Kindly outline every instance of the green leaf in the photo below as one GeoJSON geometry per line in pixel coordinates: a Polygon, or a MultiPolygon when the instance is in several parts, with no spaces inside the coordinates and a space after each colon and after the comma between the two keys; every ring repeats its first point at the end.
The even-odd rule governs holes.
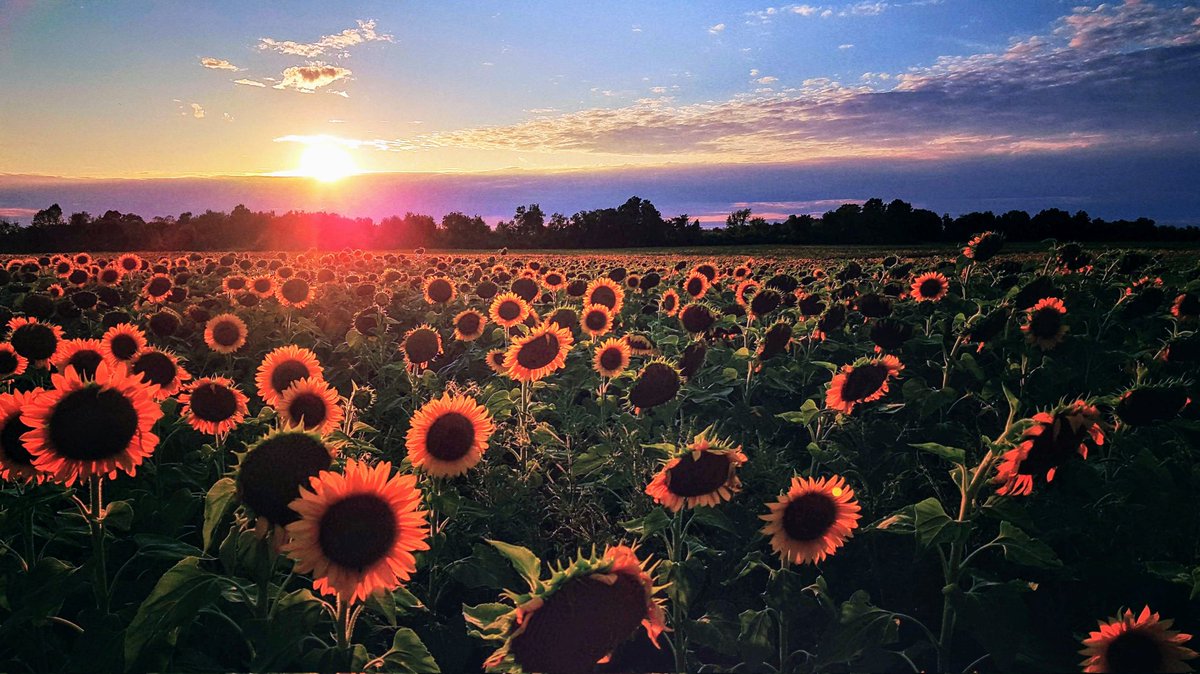
{"type": "Polygon", "coordinates": [[[913,515],[915,534],[919,545],[925,548],[948,541],[952,541],[966,530],[966,524],[955,521],[946,514],[941,503],[933,496],[913,505],[913,515]]]}
{"type": "Polygon", "coordinates": [[[151,592],[139,607],[125,634],[125,660],[127,669],[133,669],[144,649],[153,643],[167,638],[185,626],[194,622],[197,613],[203,608],[213,603],[220,597],[222,578],[200,568],[200,558],[188,557],[179,562],[161,577],[151,592]]]}
{"type": "Polygon", "coordinates": [[[367,609],[381,616],[386,620],[388,625],[393,627],[397,626],[397,606],[394,595],[386,590],[379,590],[367,597],[365,604],[367,609]]]}
{"type": "Polygon", "coordinates": [[[110,502],[105,508],[104,521],[105,526],[110,527],[115,530],[122,531],[128,531],[133,521],[134,513],[129,501],[119,500],[110,502]]]}
{"type": "Polygon", "coordinates": [[[743,656],[747,663],[756,663],[761,662],[772,655],[774,649],[771,643],[771,636],[774,628],[770,610],[757,611],[748,609],[739,614],[739,628],[738,640],[743,656]]]}
{"type": "Polygon", "coordinates": [[[539,581],[542,561],[527,548],[489,539],[484,539],[502,555],[510,561],[519,575],[527,581],[531,588],[537,588],[539,581]]]}
{"type": "Polygon", "coordinates": [[[795,423],[803,425],[807,425],[820,413],[820,409],[817,404],[813,399],[806,399],[798,411],[786,412],[778,414],[775,416],[790,423],[795,423]]]}
{"type": "Polygon", "coordinates": [[[415,632],[409,628],[399,628],[394,636],[391,648],[382,657],[384,671],[392,672],[440,674],[440,668],[424,644],[415,632]]]}
{"type": "Polygon", "coordinates": [[[231,478],[225,477],[214,483],[205,496],[204,519],[202,532],[203,550],[207,552],[212,544],[213,536],[228,512],[232,509],[235,502],[237,489],[236,482],[231,478]]]}
{"type": "Polygon", "coordinates": [[[692,520],[704,525],[723,530],[732,533],[737,533],[737,529],[731,520],[721,510],[712,507],[704,506],[693,510],[692,520]]]}
{"type": "Polygon", "coordinates": [[[1007,521],[1001,521],[1000,526],[1000,533],[995,543],[1003,547],[1005,556],[1008,560],[1021,565],[1039,568],[1054,568],[1061,567],[1062,563],[1052,548],[1046,544],[1030,537],[1019,528],[1007,521]]]}
{"type": "Polygon", "coordinates": [[[662,508],[656,508],[644,517],[626,521],[619,523],[629,532],[637,535],[642,539],[648,538],[668,528],[671,524],[670,518],[662,508]]]}
{"type": "Polygon", "coordinates": [[[842,604],[838,623],[821,643],[818,653],[819,659],[822,663],[835,663],[851,661],[865,650],[894,642],[899,634],[894,614],[874,606],[870,602],[870,597],[865,591],[859,590],[854,593],[849,600],[842,604]]]}
{"type": "Polygon", "coordinates": [[[965,463],[966,459],[966,450],[954,447],[946,446],[938,443],[928,442],[926,443],[910,443],[911,447],[927,452],[956,463],[965,463]]]}
{"type": "Polygon", "coordinates": [[[513,607],[505,604],[497,603],[486,603],[473,606],[463,605],[463,613],[465,621],[476,628],[469,631],[472,635],[480,638],[495,640],[503,639],[506,621],[501,619],[515,611],[513,607]]]}

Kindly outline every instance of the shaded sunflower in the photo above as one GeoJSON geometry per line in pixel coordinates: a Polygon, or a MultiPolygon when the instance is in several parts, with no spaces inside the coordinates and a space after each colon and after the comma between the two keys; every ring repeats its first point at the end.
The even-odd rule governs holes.
{"type": "Polygon", "coordinates": [[[622,338],[629,347],[632,354],[642,356],[654,355],[657,349],[648,336],[642,333],[629,333],[622,338]]]}
{"type": "Polygon", "coordinates": [[[514,293],[506,292],[495,297],[490,305],[489,314],[493,322],[502,327],[507,329],[522,323],[529,315],[531,309],[526,301],[514,293]]]}
{"type": "Polygon", "coordinates": [[[602,376],[611,378],[618,376],[629,365],[631,357],[631,349],[624,339],[610,338],[603,342],[596,348],[593,358],[593,369],[602,376]]]}
{"type": "Polygon", "coordinates": [[[761,288],[761,283],[752,279],[746,278],[739,282],[735,288],[734,298],[737,303],[743,307],[747,306],[751,297],[761,288]]]}
{"type": "Polygon", "coordinates": [[[144,332],[140,328],[128,323],[120,323],[107,330],[101,337],[101,351],[105,359],[111,363],[128,363],[137,353],[149,344],[144,332]]]}
{"type": "Polygon", "coordinates": [[[430,401],[414,414],[406,438],[407,455],[413,467],[424,471],[436,477],[452,477],[464,474],[471,468],[478,464],[487,448],[494,426],[490,413],[471,396],[444,394],[441,398],[430,401]]]}
{"type": "Polygon", "coordinates": [[[702,506],[715,506],[724,501],[730,500],[741,488],[741,483],[735,471],[748,460],[740,447],[719,438],[709,438],[710,428],[699,434],[676,456],[667,460],[646,488],[645,493],[672,512],[702,506]]]}
{"type": "Polygon", "coordinates": [[[51,375],[52,389],[43,392],[24,407],[20,421],[31,429],[21,437],[25,447],[34,457],[33,462],[37,469],[50,474],[51,479],[69,486],[77,481],[85,481],[94,476],[115,478],[120,471],[134,476],[138,467],[155,449],[159,439],[150,430],[163,414],[153,398],[153,387],[128,374],[125,365],[102,363],[97,368],[94,380],[83,380],[73,368],[51,375]]]}
{"type": "Polygon", "coordinates": [[[275,290],[276,299],[284,306],[300,309],[307,306],[313,298],[313,289],[306,279],[297,276],[293,276],[278,284],[275,290]]]}
{"type": "Polygon", "coordinates": [[[668,316],[673,317],[678,312],[680,304],[679,296],[677,291],[673,289],[669,289],[663,293],[659,301],[659,308],[661,312],[668,316]]]}
{"type": "Polygon", "coordinates": [[[765,316],[778,308],[782,303],[782,297],[777,291],[770,289],[766,289],[755,293],[751,299],[747,308],[747,313],[750,318],[754,319],[765,316]]]}
{"type": "Polygon", "coordinates": [[[703,297],[708,291],[711,285],[708,278],[699,272],[693,271],[686,277],[681,286],[684,292],[693,300],[697,300],[703,297]]]}
{"type": "Polygon", "coordinates": [[[422,290],[425,301],[429,304],[446,304],[453,300],[457,294],[455,287],[448,279],[441,277],[431,277],[424,281],[422,290]]]}
{"type": "Polygon", "coordinates": [[[717,319],[715,312],[705,304],[692,302],[682,307],[677,314],[681,326],[689,333],[693,335],[703,334],[711,328],[717,319]]]}
{"type": "Polygon", "coordinates": [[[196,431],[215,436],[224,436],[238,426],[244,419],[248,412],[248,397],[237,388],[232,380],[224,377],[205,377],[193,381],[180,396],[181,412],[182,418],[196,431]]]}
{"type": "Polygon", "coordinates": [[[497,348],[489,351],[486,356],[485,359],[490,369],[497,374],[506,375],[507,371],[504,365],[505,358],[507,351],[505,348],[497,348]]]}
{"type": "Polygon", "coordinates": [[[291,503],[291,508],[300,517],[286,526],[291,540],[280,549],[296,562],[295,571],[302,573],[313,573],[313,588],[322,594],[336,595],[344,602],[363,600],[377,591],[394,589],[409,579],[416,569],[415,552],[429,549],[428,512],[420,509],[421,494],[414,475],[392,475],[392,464],[385,461],[372,466],[350,458],[342,474],[323,469],[291,503]]]}
{"type": "Polygon", "coordinates": [[[680,358],[679,371],[682,377],[689,379],[695,376],[703,365],[705,361],[707,353],[707,343],[702,340],[696,340],[689,344],[684,350],[680,358]]]}
{"type": "Polygon", "coordinates": [[[781,320],[771,325],[766,331],[757,351],[757,355],[760,360],[765,360],[786,352],[792,341],[794,330],[791,323],[781,320]]]}
{"type": "Polygon", "coordinates": [[[663,404],[675,398],[681,387],[681,381],[680,372],[669,362],[663,359],[655,359],[646,363],[639,372],[628,394],[628,400],[636,412],[653,408],[663,404]]]}
{"type": "Polygon", "coordinates": [[[996,493],[1000,495],[1030,495],[1036,478],[1044,478],[1046,483],[1052,482],[1058,469],[1076,455],[1086,460],[1090,447],[1103,447],[1105,436],[1098,409],[1081,399],[1050,412],[1041,412],[1032,417],[1032,425],[1022,432],[1020,443],[1004,454],[993,482],[999,485],[996,493]]]}
{"type": "Polygon", "coordinates": [[[18,353],[14,347],[8,343],[0,343],[0,380],[2,380],[21,375],[25,372],[28,366],[28,359],[18,353]]]}
{"type": "Polygon", "coordinates": [[[174,285],[172,279],[165,274],[160,273],[156,273],[145,283],[142,289],[142,297],[146,300],[153,303],[161,303],[168,300],[174,285]]]}
{"type": "Polygon", "coordinates": [[[1191,640],[1192,635],[1169,629],[1174,623],[1169,619],[1164,620],[1147,605],[1136,618],[1130,608],[1106,621],[1098,621],[1098,630],[1089,632],[1088,637],[1082,640],[1083,649],[1079,653],[1086,657],[1081,663],[1084,672],[1094,673],[1121,672],[1192,672],[1186,661],[1198,657],[1197,652],[1182,645],[1191,640]]]}
{"type": "Polygon", "coordinates": [[[856,405],[875,401],[883,397],[889,391],[889,380],[897,375],[904,367],[896,356],[888,355],[872,359],[861,359],[853,364],[844,365],[839,373],[832,378],[826,393],[826,407],[848,415],[852,413],[856,405]]]}
{"type": "Polygon", "coordinates": [[[423,324],[410,330],[404,335],[400,347],[406,363],[410,366],[418,368],[425,368],[438,356],[442,354],[443,348],[440,334],[431,326],[427,324],[423,324]]]}
{"type": "Polygon", "coordinates": [[[453,320],[454,328],[454,335],[456,340],[467,342],[476,340],[483,335],[487,320],[483,314],[473,309],[466,309],[455,316],[453,320]]]}
{"type": "Polygon", "coordinates": [[[767,504],[771,513],[759,517],[767,522],[761,533],[771,537],[771,547],[785,561],[798,564],[819,563],[842,547],[858,526],[860,506],[854,498],[854,493],[841,476],[826,478],[793,477],[789,490],[778,498],[777,502],[767,504]]]}
{"type": "Polygon", "coordinates": [[[607,306],[599,304],[585,306],[580,323],[581,328],[585,333],[594,338],[607,334],[613,328],[613,312],[607,306]]]}
{"type": "Polygon", "coordinates": [[[1186,388],[1180,385],[1163,385],[1159,386],[1141,385],[1127,390],[1121,394],[1115,407],[1115,413],[1122,423],[1132,426],[1144,426],[1170,420],[1179,415],[1190,402],[1186,388]]]}
{"type": "Polygon", "coordinates": [[[614,315],[619,314],[623,306],[625,291],[618,283],[606,277],[599,277],[588,283],[583,296],[584,305],[600,304],[609,308],[614,315]]]}
{"type": "Polygon", "coordinates": [[[246,344],[248,332],[246,324],[237,315],[226,313],[212,317],[206,324],[204,335],[205,343],[214,351],[225,354],[232,354],[246,344]]]}
{"type": "Polygon", "coordinates": [[[1026,321],[1021,326],[1021,330],[1026,333],[1026,341],[1030,344],[1036,346],[1044,351],[1052,349],[1059,344],[1063,342],[1069,330],[1063,319],[1068,311],[1060,298],[1048,297],[1040,300],[1026,311],[1026,321]]]}
{"type": "Polygon", "coordinates": [[[939,272],[928,272],[916,277],[911,285],[910,292],[913,298],[919,302],[935,302],[941,300],[947,295],[949,288],[949,282],[945,276],[939,272]]]}
{"type": "Polygon", "coordinates": [[[333,447],[324,443],[319,435],[294,428],[283,428],[275,431],[261,438],[249,448],[241,458],[237,471],[237,488],[239,499],[259,518],[258,529],[265,534],[268,525],[284,526],[299,519],[299,515],[288,506],[299,496],[299,491],[321,472],[330,468],[335,452],[333,447]]]}
{"type": "Polygon", "coordinates": [[[274,349],[266,355],[257,370],[255,380],[259,397],[268,405],[274,406],[286,390],[295,382],[305,378],[323,379],[323,369],[315,353],[309,349],[295,345],[288,345],[274,349]]]}
{"type": "Polygon", "coordinates": [[[548,317],[547,321],[556,324],[560,327],[568,329],[573,331],[576,328],[580,327],[580,319],[576,310],[570,307],[557,307],[548,317]]]}
{"type": "Polygon", "coordinates": [[[132,376],[140,376],[146,383],[154,386],[154,400],[162,400],[178,393],[185,382],[191,379],[191,375],[181,366],[176,355],[168,351],[150,347],[140,350],[129,362],[129,370],[132,376]]]}
{"type": "Polygon", "coordinates": [[[1177,296],[1173,302],[1170,312],[1172,316],[1182,321],[1195,321],[1200,315],[1200,294],[1192,292],[1186,292],[1177,296]]]}
{"type": "Polygon", "coordinates": [[[547,323],[530,331],[528,335],[515,339],[505,354],[504,367],[506,374],[516,380],[524,382],[537,381],[564,367],[567,355],[575,341],[569,330],[547,323]]]}
{"type": "Polygon", "coordinates": [[[35,367],[47,368],[64,344],[62,328],[54,324],[41,322],[35,317],[16,317],[9,320],[7,324],[10,330],[9,343],[17,353],[35,367]]]}
{"type": "Polygon", "coordinates": [[[1000,252],[1004,243],[1004,236],[996,232],[985,232],[972,238],[961,251],[966,258],[982,263],[987,261],[1000,252]]]}
{"type": "Polygon", "coordinates": [[[299,426],[305,430],[325,435],[336,429],[343,418],[343,414],[338,392],[322,379],[306,378],[295,381],[283,392],[274,406],[284,426],[299,426]]]}
{"type": "Polygon", "coordinates": [[[40,387],[27,392],[0,393],[0,479],[21,483],[40,483],[46,479],[46,475],[37,469],[33,463],[34,457],[26,448],[22,440],[23,435],[33,429],[23,423],[20,418],[23,410],[33,402],[44,391],[40,387]]]}
{"type": "Polygon", "coordinates": [[[591,672],[596,664],[643,627],[650,640],[657,647],[658,636],[665,630],[665,618],[660,599],[655,596],[663,587],[655,585],[652,575],[656,564],[639,561],[633,548],[621,545],[608,547],[601,556],[585,556],[581,553],[570,563],[553,570],[549,578],[531,579],[532,589],[524,593],[505,591],[504,596],[514,607],[499,615],[475,615],[468,608],[464,613],[468,621],[480,628],[486,638],[503,641],[502,646],[485,661],[485,667],[528,672],[591,672]]]}

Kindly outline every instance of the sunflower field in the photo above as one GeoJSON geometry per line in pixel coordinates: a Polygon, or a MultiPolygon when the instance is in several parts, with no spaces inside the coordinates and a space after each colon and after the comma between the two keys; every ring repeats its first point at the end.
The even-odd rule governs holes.
{"type": "Polygon", "coordinates": [[[0,669],[5,671],[838,672],[1190,671],[1189,634],[1200,628],[1200,266],[1192,252],[1049,244],[1010,252],[989,232],[956,251],[746,255],[388,252],[79,254],[0,259],[0,669]]]}

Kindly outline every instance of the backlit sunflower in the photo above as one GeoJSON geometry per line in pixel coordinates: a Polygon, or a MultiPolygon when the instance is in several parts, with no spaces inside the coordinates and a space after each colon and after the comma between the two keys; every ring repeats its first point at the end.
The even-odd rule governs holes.
{"type": "Polygon", "coordinates": [[[673,316],[678,312],[680,304],[679,296],[677,291],[673,289],[669,289],[663,293],[659,301],[659,308],[662,313],[668,316],[673,316]]]}
{"type": "Polygon", "coordinates": [[[147,280],[142,289],[142,297],[146,300],[153,303],[160,303],[165,302],[169,298],[174,286],[172,279],[165,274],[160,273],[156,273],[147,280]]]}
{"type": "Polygon", "coordinates": [[[608,307],[600,304],[594,304],[584,307],[580,323],[581,328],[585,333],[594,338],[606,335],[613,327],[613,313],[608,307]]]}
{"type": "Polygon", "coordinates": [[[128,363],[141,350],[147,346],[148,342],[144,332],[140,328],[128,323],[120,323],[107,330],[101,337],[101,351],[105,359],[111,363],[128,363]]]}
{"type": "Polygon", "coordinates": [[[936,302],[945,297],[949,288],[949,283],[946,277],[938,272],[928,272],[915,278],[910,289],[912,297],[919,302],[936,302]]]}
{"type": "Polygon", "coordinates": [[[1084,649],[1078,652],[1086,658],[1080,663],[1084,672],[1092,673],[1123,672],[1149,673],[1154,672],[1189,672],[1193,670],[1185,662],[1198,657],[1197,652],[1182,645],[1191,640],[1192,635],[1169,629],[1174,622],[1169,619],[1164,620],[1147,605],[1136,618],[1130,608],[1106,621],[1098,621],[1098,630],[1090,632],[1082,642],[1084,649]]]}
{"type": "Polygon", "coordinates": [[[967,258],[982,263],[994,257],[1003,248],[1004,236],[996,232],[985,232],[972,238],[963,249],[962,254],[967,258]]]}
{"type": "Polygon", "coordinates": [[[778,498],[777,502],[767,504],[771,513],[759,517],[767,522],[761,533],[770,536],[772,549],[787,562],[799,564],[819,563],[842,547],[858,526],[860,506],[854,498],[854,493],[841,476],[817,479],[794,476],[789,490],[778,498]]]}
{"type": "Polygon", "coordinates": [[[886,355],[872,359],[861,359],[853,364],[843,366],[840,372],[833,377],[826,392],[826,407],[848,415],[852,413],[855,406],[881,399],[889,391],[889,380],[899,374],[904,367],[894,355],[886,355]]]}
{"type": "Polygon", "coordinates": [[[1173,302],[1170,311],[1171,315],[1182,321],[1195,321],[1200,315],[1200,294],[1193,292],[1186,292],[1178,295],[1173,302]]]}
{"type": "Polygon", "coordinates": [[[440,334],[431,326],[426,323],[410,330],[404,335],[400,347],[406,363],[410,366],[418,368],[427,367],[435,358],[443,353],[443,348],[440,334]]]}
{"type": "Polygon", "coordinates": [[[1046,483],[1053,481],[1058,468],[1077,455],[1084,459],[1088,457],[1089,447],[1103,447],[1105,436],[1098,409],[1081,399],[1050,412],[1041,412],[1032,417],[1033,424],[1022,433],[1020,442],[1012,449],[1005,453],[997,470],[995,481],[999,486],[997,495],[1029,495],[1032,491],[1035,479],[1044,479],[1046,483]]]}
{"type": "Polygon", "coordinates": [[[23,423],[20,418],[23,411],[30,404],[44,391],[40,387],[27,392],[0,393],[0,479],[20,483],[41,482],[47,477],[33,465],[33,454],[26,449],[21,437],[32,429],[23,423]]]}
{"type": "Polygon", "coordinates": [[[222,281],[222,289],[226,294],[235,295],[247,290],[249,283],[249,279],[240,274],[233,274],[225,277],[222,281]]]}
{"type": "Polygon", "coordinates": [[[711,285],[708,278],[699,272],[693,271],[684,280],[682,286],[683,291],[694,300],[702,298],[708,291],[711,285]]]}
{"type": "Polygon", "coordinates": [[[710,428],[700,433],[679,454],[666,462],[648,485],[645,492],[657,502],[673,512],[686,508],[717,505],[732,498],[741,488],[741,483],[736,474],[737,468],[746,462],[747,458],[740,447],[719,438],[709,438],[710,428]]]}
{"type": "Polygon", "coordinates": [[[0,343],[0,380],[2,380],[21,375],[25,372],[28,366],[28,359],[18,353],[14,347],[8,343],[0,343]]]}
{"type": "Polygon", "coordinates": [[[392,475],[392,464],[385,461],[372,466],[351,458],[342,473],[325,470],[312,480],[290,504],[300,518],[286,526],[291,540],[280,549],[296,562],[295,571],[313,574],[313,588],[322,594],[337,595],[343,602],[356,602],[380,590],[391,591],[409,579],[416,570],[415,552],[429,550],[428,512],[420,510],[421,494],[414,475],[392,475]]]}
{"type": "Polygon", "coordinates": [[[236,315],[229,313],[225,313],[213,317],[207,321],[204,333],[204,338],[207,345],[214,351],[225,354],[230,354],[235,352],[245,345],[248,333],[246,324],[236,315]]]}
{"type": "Polygon", "coordinates": [[[551,270],[541,277],[542,286],[551,292],[557,292],[564,289],[568,283],[566,275],[562,271],[551,270]]]}
{"type": "Polygon", "coordinates": [[[185,382],[191,379],[191,375],[181,366],[177,356],[169,351],[153,348],[145,348],[138,352],[128,364],[131,375],[140,377],[148,384],[154,385],[154,400],[162,400],[178,393],[185,382]]]}
{"type": "Polygon", "coordinates": [[[284,426],[297,426],[320,435],[325,435],[336,429],[343,418],[338,392],[322,379],[305,378],[296,381],[282,393],[274,406],[284,426]]]}
{"type": "Polygon", "coordinates": [[[95,379],[83,380],[73,368],[50,375],[53,389],[45,391],[27,404],[22,411],[21,422],[31,429],[21,437],[25,447],[34,457],[33,462],[37,469],[50,474],[50,478],[67,486],[94,476],[115,478],[120,471],[134,476],[138,467],[155,449],[159,439],[150,430],[163,414],[153,398],[153,387],[128,374],[124,365],[102,363],[97,367],[95,379]]]}
{"type": "Polygon", "coordinates": [[[1026,311],[1026,321],[1021,325],[1021,329],[1025,334],[1027,343],[1035,345],[1043,351],[1052,349],[1064,340],[1069,330],[1064,320],[1067,310],[1062,300],[1055,297],[1047,297],[1040,300],[1026,311]]]}
{"type": "Polygon", "coordinates": [[[619,314],[623,306],[625,291],[618,283],[606,277],[600,277],[592,280],[587,286],[583,298],[584,306],[595,304],[603,305],[611,309],[614,315],[619,314]]]}
{"type": "Polygon", "coordinates": [[[237,471],[237,491],[240,502],[246,505],[258,519],[257,527],[260,533],[265,533],[269,525],[284,526],[299,519],[299,515],[289,507],[300,494],[300,490],[321,472],[330,469],[336,450],[324,442],[319,435],[296,428],[284,428],[268,434],[249,447],[240,460],[237,471]]]}
{"type": "Polygon", "coordinates": [[[275,294],[276,280],[273,275],[261,275],[255,277],[250,280],[248,287],[251,292],[259,297],[265,299],[275,294]]]}
{"type": "Polygon", "coordinates": [[[624,339],[610,338],[603,342],[596,348],[593,358],[593,369],[602,376],[610,378],[618,376],[629,365],[631,357],[631,351],[624,339]]]}
{"type": "Polygon", "coordinates": [[[682,307],[677,314],[681,326],[689,333],[693,335],[700,335],[709,330],[717,320],[716,314],[707,304],[693,302],[682,307]]]}
{"type": "Polygon", "coordinates": [[[522,323],[528,316],[531,309],[527,302],[513,292],[506,292],[495,297],[490,305],[489,314],[493,322],[502,327],[507,329],[522,323]]]}
{"type": "Polygon", "coordinates": [[[309,304],[313,297],[312,287],[306,279],[297,276],[293,276],[278,284],[275,290],[276,299],[284,306],[300,309],[309,304]]]}
{"type": "Polygon", "coordinates": [[[654,344],[646,334],[640,333],[629,333],[622,338],[628,346],[633,355],[644,356],[654,355],[657,350],[654,344]]]}
{"type": "Polygon", "coordinates": [[[10,330],[9,343],[17,353],[35,367],[47,368],[64,344],[62,328],[54,324],[41,322],[35,317],[16,317],[9,320],[7,324],[10,330]]]}
{"type": "Polygon", "coordinates": [[[235,386],[232,380],[222,377],[205,377],[193,381],[180,396],[182,418],[196,431],[215,436],[224,436],[238,426],[244,419],[248,412],[248,397],[235,386]]]}
{"type": "Polygon", "coordinates": [[[748,278],[739,282],[735,289],[735,301],[740,305],[744,307],[748,306],[749,300],[761,287],[760,283],[752,279],[748,278]]]}
{"type": "Polygon", "coordinates": [[[488,440],[494,430],[493,421],[487,409],[468,396],[445,394],[440,398],[430,401],[414,414],[406,438],[407,455],[413,467],[436,477],[451,477],[462,475],[479,463],[488,446],[488,440]]]}
{"type": "Polygon", "coordinates": [[[498,348],[489,351],[485,359],[490,369],[497,374],[507,374],[504,363],[507,350],[503,348],[498,348]]]}
{"type": "Polygon", "coordinates": [[[649,361],[643,365],[628,393],[628,401],[637,413],[666,403],[675,398],[681,387],[681,376],[679,371],[672,363],[660,358],[649,361]]]}
{"type": "Polygon", "coordinates": [[[268,405],[274,406],[285,391],[295,382],[305,378],[323,379],[323,370],[315,353],[307,348],[294,345],[288,345],[274,349],[266,355],[257,370],[255,380],[259,397],[268,405]]]}
{"type": "Polygon", "coordinates": [[[548,578],[531,579],[532,589],[526,592],[506,591],[503,596],[514,608],[500,614],[474,614],[469,608],[463,613],[486,639],[502,641],[502,645],[484,664],[490,669],[531,672],[587,672],[642,627],[657,648],[658,637],[665,629],[664,611],[656,594],[664,588],[654,584],[653,574],[656,564],[640,561],[634,548],[618,545],[607,548],[602,555],[585,556],[581,553],[571,562],[554,570],[548,578]]]}
{"type": "Polygon", "coordinates": [[[445,304],[453,300],[457,294],[455,287],[448,279],[441,277],[432,277],[425,280],[423,286],[423,295],[427,304],[445,304]]]}
{"type": "Polygon", "coordinates": [[[574,340],[569,330],[553,324],[547,323],[530,331],[528,335],[515,339],[505,354],[504,367],[507,374],[514,379],[523,382],[530,382],[539,380],[563,367],[574,340]]]}
{"type": "Polygon", "coordinates": [[[473,309],[466,309],[455,316],[453,320],[454,328],[454,335],[456,340],[467,342],[476,340],[483,335],[487,320],[480,312],[473,309]]]}
{"type": "Polygon", "coordinates": [[[137,271],[142,267],[143,261],[138,255],[131,253],[126,253],[119,256],[116,261],[116,266],[121,269],[124,273],[131,273],[137,271]]]}

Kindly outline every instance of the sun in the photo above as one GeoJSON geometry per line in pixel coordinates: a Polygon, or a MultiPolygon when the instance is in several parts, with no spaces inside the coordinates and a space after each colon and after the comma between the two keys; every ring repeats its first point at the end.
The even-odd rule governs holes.
{"type": "Polygon", "coordinates": [[[296,175],[308,177],[324,182],[333,182],[357,174],[359,170],[349,152],[342,148],[331,144],[314,144],[307,147],[301,155],[296,175]]]}

